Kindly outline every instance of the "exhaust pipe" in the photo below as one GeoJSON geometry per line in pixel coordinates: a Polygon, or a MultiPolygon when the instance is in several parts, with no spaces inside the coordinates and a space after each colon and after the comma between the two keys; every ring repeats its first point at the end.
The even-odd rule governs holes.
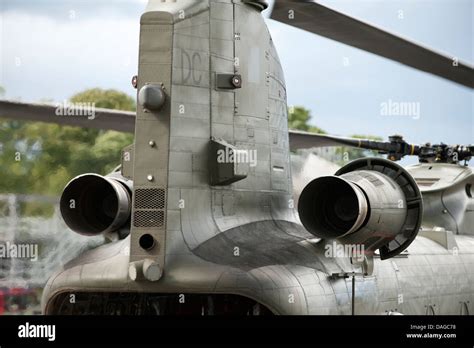
{"type": "Polygon", "coordinates": [[[130,220],[131,210],[131,189],[126,180],[113,174],[105,177],[97,174],[85,174],[75,178],[68,183],[63,191],[60,201],[60,211],[65,222],[70,229],[82,235],[89,236],[94,236],[104,233],[117,231],[125,225],[130,220]]]}
{"type": "Polygon", "coordinates": [[[334,239],[339,238],[359,230],[366,222],[369,215],[369,203],[362,189],[355,184],[343,178],[334,176],[328,176],[316,179],[309,183],[304,189],[299,201],[299,212],[303,225],[311,232],[319,237],[326,239],[334,239]]]}
{"type": "Polygon", "coordinates": [[[371,253],[380,248],[380,255],[382,259],[393,257],[404,251],[417,235],[422,219],[422,201],[421,194],[417,185],[409,173],[396,163],[383,159],[372,159],[356,160],[339,170],[335,176],[320,177],[309,183],[303,190],[299,199],[298,206],[299,217],[304,227],[311,233],[317,237],[328,240],[337,239],[340,243],[353,246],[362,245],[367,253],[371,253]]]}

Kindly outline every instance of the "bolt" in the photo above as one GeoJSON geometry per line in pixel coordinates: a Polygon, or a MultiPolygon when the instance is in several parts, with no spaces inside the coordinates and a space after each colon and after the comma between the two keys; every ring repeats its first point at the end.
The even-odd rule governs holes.
{"type": "Polygon", "coordinates": [[[236,75],[234,77],[233,75],[232,82],[233,86],[237,88],[240,88],[242,83],[240,76],[236,75]]]}

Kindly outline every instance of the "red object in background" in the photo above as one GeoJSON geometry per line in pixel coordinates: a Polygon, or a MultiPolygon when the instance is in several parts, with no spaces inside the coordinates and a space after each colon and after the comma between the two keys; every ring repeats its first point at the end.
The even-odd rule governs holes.
{"type": "Polygon", "coordinates": [[[4,293],[1,289],[0,292],[0,315],[3,315],[5,311],[5,304],[4,293]]]}
{"type": "Polygon", "coordinates": [[[11,288],[8,294],[6,295],[17,297],[15,296],[20,296],[32,294],[34,293],[34,291],[30,289],[20,288],[11,288]]]}
{"type": "Polygon", "coordinates": [[[34,289],[22,288],[2,288],[0,291],[0,315],[2,315],[9,311],[11,305],[13,304],[17,305],[20,311],[25,310],[28,306],[32,299],[32,295],[36,297],[34,289]]]}
{"type": "Polygon", "coordinates": [[[19,288],[11,288],[10,291],[9,295],[12,296],[18,296],[26,293],[25,289],[19,288]]]}

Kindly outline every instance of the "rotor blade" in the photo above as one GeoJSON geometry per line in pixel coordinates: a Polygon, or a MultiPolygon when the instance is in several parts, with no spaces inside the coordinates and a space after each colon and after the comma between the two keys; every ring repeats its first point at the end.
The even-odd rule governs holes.
{"type": "Polygon", "coordinates": [[[133,133],[135,124],[135,113],[131,112],[97,108],[93,109],[93,113],[88,113],[83,116],[73,116],[67,115],[67,109],[63,110],[62,115],[61,112],[57,112],[60,107],[54,105],[42,104],[34,104],[12,101],[0,100],[0,117],[16,120],[44,122],[70,126],[79,126],[77,127],[111,130],[133,133]]]}
{"type": "Polygon", "coordinates": [[[275,4],[270,18],[281,22],[340,42],[378,55],[398,62],[403,64],[441,77],[474,89],[474,70],[472,66],[457,61],[455,57],[441,54],[408,40],[392,34],[378,28],[329,8],[311,0],[275,0],[275,4]]]}
{"type": "Polygon", "coordinates": [[[300,149],[322,147],[328,147],[343,146],[345,145],[355,147],[360,147],[362,140],[356,139],[333,136],[329,135],[319,134],[296,130],[289,130],[289,136],[290,150],[293,151],[300,149]]]}
{"type": "Polygon", "coordinates": [[[298,149],[325,147],[347,146],[364,149],[377,151],[380,153],[387,154],[393,158],[400,158],[407,155],[418,155],[420,150],[419,145],[408,144],[401,138],[397,140],[396,136],[392,137],[389,142],[379,141],[367,139],[350,138],[328,135],[307,132],[295,130],[289,130],[289,136],[290,150],[294,151],[298,149]]]}

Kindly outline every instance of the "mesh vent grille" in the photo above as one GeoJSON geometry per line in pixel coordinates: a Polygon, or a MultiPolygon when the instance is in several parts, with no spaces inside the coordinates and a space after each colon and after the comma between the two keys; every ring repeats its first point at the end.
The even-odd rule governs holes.
{"type": "Polygon", "coordinates": [[[143,210],[139,211],[134,211],[134,227],[162,227],[164,224],[164,211],[152,211],[143,210]]]}
{"type": "Polygon", "coordinates": [[[135,209],[165,209],[165,189],[135,189],[135,209]]]}

